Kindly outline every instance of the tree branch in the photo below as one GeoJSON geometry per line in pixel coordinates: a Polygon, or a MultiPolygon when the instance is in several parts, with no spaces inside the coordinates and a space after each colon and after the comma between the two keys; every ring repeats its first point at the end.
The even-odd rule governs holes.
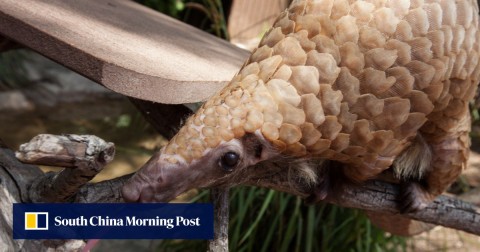
{"type": "MultiPolygon", "coordinates": [[[[381,181],[370,181],[360,185],[350,185],[346,186],[335,195],[329,195],[325,201],[339,206],[366,210],[372,212],[393,214],[425,222],[461,230],[478,235],[480,235],[480,214],[477,208],[465,202],[458,199],[446,196],[440,196],[433,202],[423,210],[415,213],[400,214],[398,210],[398,204],[399,186],[381,181]]],[[[75,197],[71,199],[76,202],[123,202],[120,192],[120,188],[132,174],[94,184],[88,184],[80,185],[80,182],[74,187],[67,189],[72,193],[76,189],[75,197]]],[[[50,165],[55,162],[51,161],[56,154],[59,154],[61,162],[56,162],[66,166],[77,167],[88,167],[87,171],[89,175],[96,172],[103,163],[98,161],[106,158],[101,158],[102,148],[97,148],[95,154],[87,161],[82,157],[73,158],[87,148],[83,147],[71,148],[65,152],[69,148],[63,147],[63,151],[58,151],[54,153],[39,155],[50,158],[39,158],[38,154],[35,163],[39,160],[48,160],[50,165]],[[90,164],[82,166],[82,161],[90,164]],[[98,165],[92,169],[92,164],[98,165]]],[[[277,170],[265,169],[271,173],[270,175],[278,177],[278,182],[267,187],[306,197],[309,192],[292,186],[292,181],[280,174],[285,174],[285,167],[281,166],[287,164],[278,164],[277,170]]],[[[41,151],[34,151],[33,149],[22,154],[25,158],[30,153],[40,153],[41,151]]],[[[73,143],[66,146],[74,146],[79,143],[73,137],[73,143]]],[[[56,180],[48,177],[42,180],[53,182],[56,180]]],[[[214,196],[220,202],[222,197],[214,196]]],[[[256,178],[250,181],[261,181],[256,178]]],[[[222,208],[221,204],[215,207],[222,208]]],[[[63,195],[60,199],[66,199],[63,195]]],[[[30,155],[31,158],[36,155],[30,155]]],[[[62,176],[56,176],[57,179],[62,176]]]]}
{"type": "Polygon", "coordinates": [[[42,134],[35,137],[29,142],[20,146],[20,150],[15,155],[21,162],[40,165],[46,165],[67,168],[58,173],[52,172],[40,177],[34,181],[29,190],[29,199],[33,202],[64,202],[71,201],[78,191],[83,186],[102,170],[105,165],[112,160],[115,152],[114,143],[108,143],[97,137],[88,135],[83,136],[75,135],[66,135],[60,136],[54,135],[42,134]]]}
{"type": "Polygon", "coordinates": [[[229,213],[229,188],[212,188],[210,192],[211,197],[214,207],[214,239],[209,242],[209,252],[228,252],[228,235],[229,213]]]}
{"type": "MultiPolygon", "coordinates": [[[[353,185],[345,187],[340,193],[334,195],[334,197],[327,197],[326,202],[338,205],[344,207],[361,209],[380,213],[401,214],[398,210],[399,186],[381,181],[369,181],[359,186],[353,185]]],[[[476,235],[480,235],[480,213],[478,208],[470,204],[455,198],[442,195],[437,198],[423,210],[413,213],[402,214],[412,219],[424,222],[443,226],[471,233],[476,235]]]]}

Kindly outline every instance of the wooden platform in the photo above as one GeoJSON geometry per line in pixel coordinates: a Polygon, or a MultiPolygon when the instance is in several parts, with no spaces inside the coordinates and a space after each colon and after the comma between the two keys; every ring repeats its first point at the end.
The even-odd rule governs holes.
{"type": "Polygon", "coordinates": [[[248,57],[248,52],[204,32],[142,6],[132,1],[122,0],[2,0],[0,6],[0,34],[29,48],[101,84],[114,91],[133,97],[162,103],[175,104],[196,102],[205,100],[229,81],[248,57]]]}

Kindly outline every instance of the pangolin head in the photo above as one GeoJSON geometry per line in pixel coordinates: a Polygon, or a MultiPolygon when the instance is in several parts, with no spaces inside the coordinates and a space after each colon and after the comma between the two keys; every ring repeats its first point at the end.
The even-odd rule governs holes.
{"type": "MultiPolygon", "coordinates": [[[[289,184],[305,196],[318,181],[319,169],[302,161],[314,158],[333,160],[352,165],[351,177],[361,180],[379,173],[392,165],[396,157],[407,148],[436,106],[448,109],[448,90],[444,89],[445,80],[449,78],[470,90],[480,74],[477,59],[456,61],[465,63],[460,67],[456,67],[455,59],[462,59],[469,55],[478,55],[480,44],[474,40],[479,37],[478,21],[473,2],[449,0],[419,7],[416,1],[356,1],[352,2],[328,0],[313,1],[297,0],[280,15],[239,72],[228,85],[207,101],[183,126],[174,138],[125,184],[122,192],[127,201],[168,201],[189,189],[224,185],[249,184],[279,188],[289,192],[289,184]],[[458,33],[452,30],[461,29],[465,35],[461,43],[452,43],[451,36],[458,33]],[[444,14],[457,11],[465,14],[452,17],[444,14]],[[291,181],[284,187],[278,187],[280,181],[291,181]],[[301,164],[288,165],[299,160],[301,164]]],[[[445,128],[446,120],[438,120],[436,124],[429,125],[432,131],[445,128]]],[[[465,92],[464,96],[458,96],[457,101],[467,101],[474,92],[465,92]]]]}
{"type": "MultiPolygon", "coordinates": [[[[262,171],[262,176],[252,168],[259,163],[271,161],[291,162],[293,158],[305,157],[310,153],[321,153],[328,149],[331,141],[326,138],[332,138],[339,133],[341,126],[334,115],[339,113],[342,96],[341,92],[332,90],[331,85],[340,70],[331,54],[311,53],[307,55],[298,38],[286,36],[294,25],[285,13],[277,22],[287,27],[273,28],[256,49],[239,72],[227,86],[203,104],[194,115],[190,117],[171,141],[138,172],[124,188],[123,193],[126,198],[132,201],[163,201],[172,199],[179,193],[192,188],[250,183],[264,185],[272,183],[274,171],[268,172],[262,171]],[[320,65],[330,73],[320,78],[318,69],[320,65]],[[325,95],[327,103],[322,106],[319,96],[325,95]],[[325,126],[319,129],[320,124],[325,126]]],[[[305,186],[311,186],[315,181],[315,172],[308,169],[307,165],[294,165],[299,169],[298,174],[292,176],[305,179],[305,186]]],[[[273,169],[266,164],[263,169],[273,169]]]]}
{"type": "MultiPolygon", "coordinates": [[[[273,174],[264,172],[264,176],[254,176],[251,168],[263,161],[280,161],[291,162],[290,157],[305,157],[308,151],[322,152],[329,148],[330,140],[319,141],[322,133],[316,128],[326,120],[320,101],[316,96],[319,92],[318,71],[314,66],[302,66],[306,60],[306,54],[296,63],[297,67],[286,66],[283,57],[273,53],[281,49],[264,46],[257,50],[242,69],[226,87],[206,102],[194,115],[190,117],[179,131],[171,140],[126,186],[123,193],[132,200],[149,201],[165,201],[190,188],[252,183],[253,176],[256,180],[266,180],[273,174]],[[299,95],[295,83],[301,83],[307,80],[312,82],[309,86],[308,95],[299,95]]],[[[310,172],[304,167],[300,166],[300,172],[304,175],[306,186],[315,181],[315,172],[310,172]]],[[[283,43],[292,43],[298,46],[298,41],[288,39],[283,43]]],[[[341,94],[330,91],[339,97],[333,98],[341,101],[341,94]]],[[[284,44],[283,49],[290,46],[284,44]]],[[[336,131],[333,127],[330,131],[336,131]]]]}

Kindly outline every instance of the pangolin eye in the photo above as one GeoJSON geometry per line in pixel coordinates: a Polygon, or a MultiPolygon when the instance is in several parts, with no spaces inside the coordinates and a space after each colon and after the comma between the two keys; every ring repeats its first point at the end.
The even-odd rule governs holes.
{"type": "Polygon", "coordinates": [[[229,172],[233,170],[238,163],[239,161],[239,156],[237,153],[233,152],[226,152],[221,158],[219,162],[220,165],[224,170],[229,172]]]}

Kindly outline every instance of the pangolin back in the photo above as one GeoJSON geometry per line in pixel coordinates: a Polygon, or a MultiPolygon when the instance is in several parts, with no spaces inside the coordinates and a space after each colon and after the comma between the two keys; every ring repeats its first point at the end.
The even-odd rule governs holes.
{"type": "MultiPolygon", "coordinates": [[[[281,189],[289,188],[315,201],[334,194],[334,190],[344,181],[344,175],[353,180],[362,181],[375,176],[392,166],[402,182],[399,206],[405,211],[414,211],[422,208],[457,178],[466,163],[469,147],[468,133],[470,129],[468,102],[475,94],[480,72],[478,61],[480,49],[480,35],[478,29],[478,6],[475,0],[296,0],[279,17],[239,72],[228,85],[211,98],[188,120],[175,137],[140,170],[121,190],[127,201],[166,201],[191,188],[246,183],[281,189]],[[274,187],[280,180],[289,183],[274,187]]],[[[399,234],[411,234],[424,230],[425,224],[413,222],[406,217],[375,213],[370,215],[373,221],[389,231],[399,234]]]]}
{"type": "Polygon", "coordinates": [[[281,152],[295,157],[312,156],[343,162],[352,166],[352,177],[361,180],[374,176],[390,166],[398,155],[408,147],[419,131],[431,136],[468,132],[469,128],[461,121],[468,121],[468,101],[474,96],[479,76],[478,57],[480,50],[476,1],[434,0],[427,1],[385,0],[355,1],[339,0],[324,0],[316,1],[296,0],[277,19],[240,71],[227,86],[207,101],[185,125],[165,149],[168,161],[190,163],[221,143],[240,137],[247,133],[259,133],[281,152]]]}

